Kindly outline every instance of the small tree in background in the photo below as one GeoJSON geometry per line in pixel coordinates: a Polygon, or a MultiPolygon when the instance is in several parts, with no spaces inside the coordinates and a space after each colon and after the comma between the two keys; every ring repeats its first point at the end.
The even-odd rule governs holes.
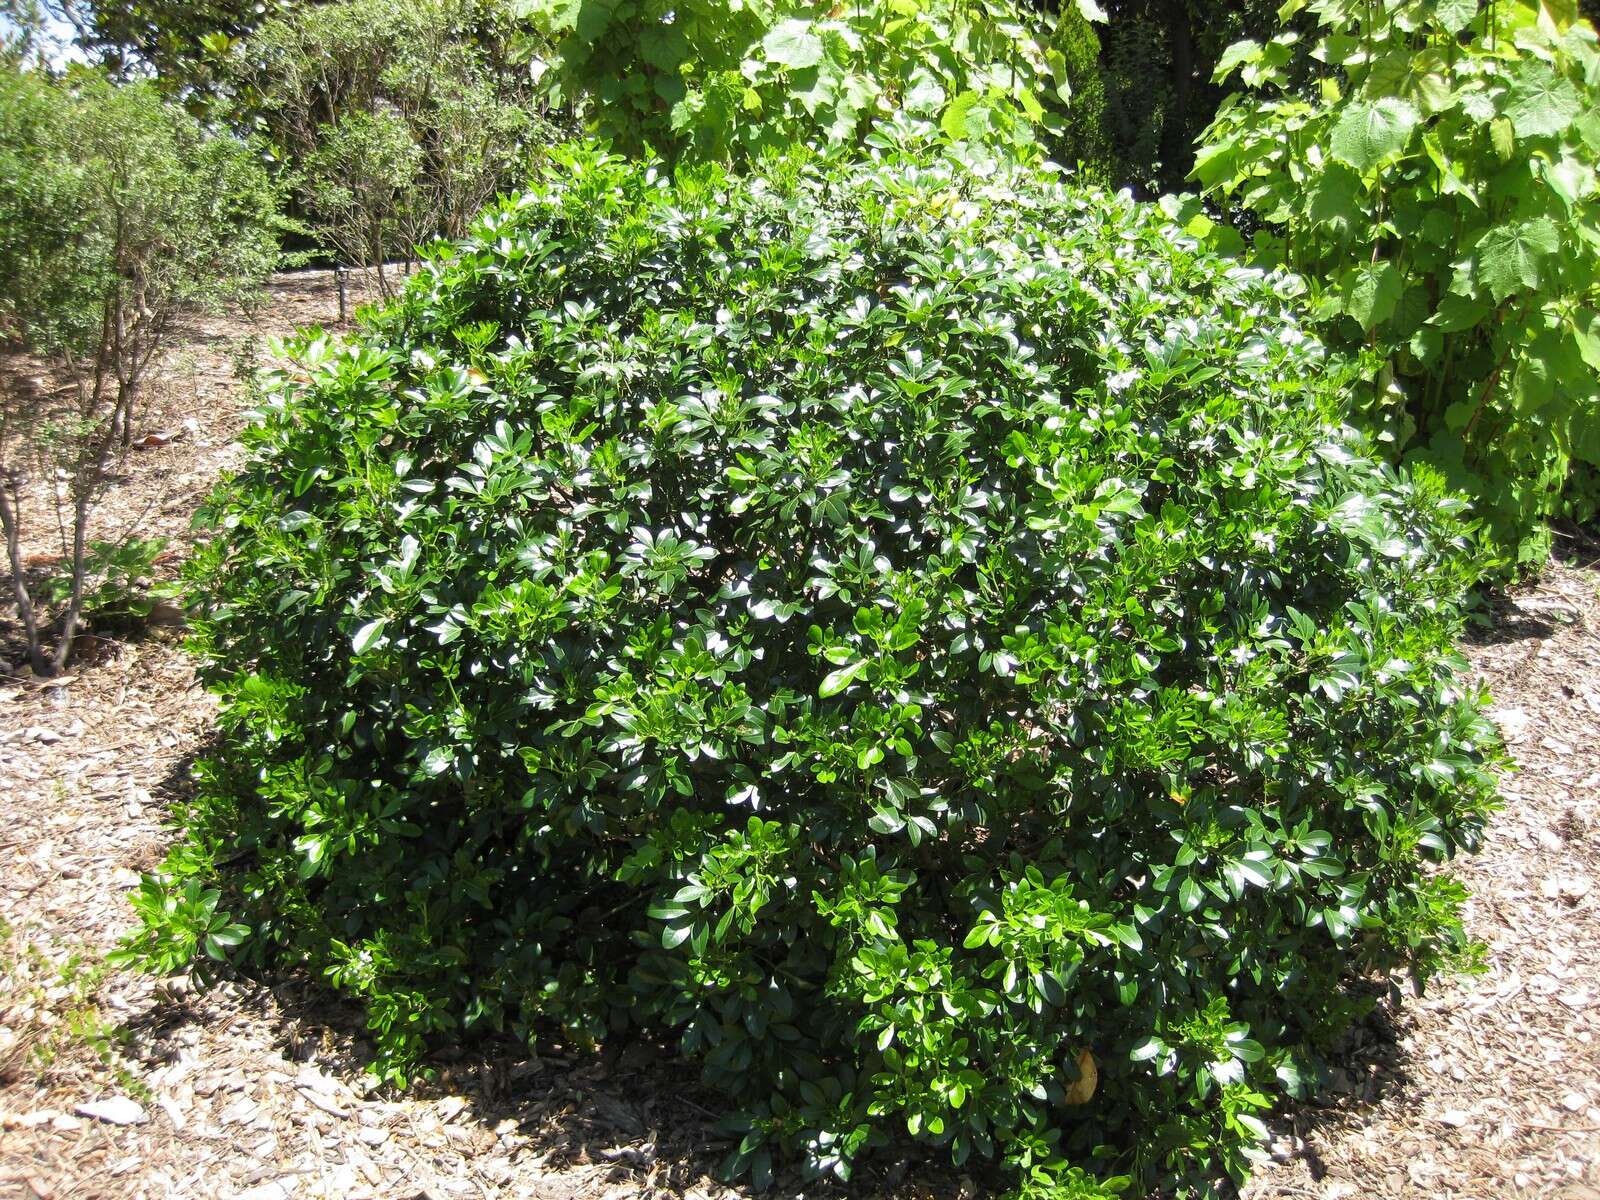
{"type": "Polygon", "coordinates": [[[97,73],[79,70],[60,82],[13,64],[0,69],[0,331],[58,365],[69,383],[64,392],[29,395],[12,386],[0,398],[0,510],[14,594],[33,667],[38,674],[59,673],[70,653],[82,602],[91,511],[104,488],[107,467],[127,441],[142,407],[145,374],[162,349],[180,312],[190,307],[218,308],[248,296],[275,264],[277,196],[249,148],[231,137],[207,136],[197,122],[145,84],[116,85],[97,73]],[[71,578],[55,648],[46,650],[46,623],[21,560],[24,486],[29,470],[62,483],[53,493],[71,578]]]}
{"type": "Polygon", "coordinates": [[[403,118],[391,110],[358,112],[319,129],[320,141],[304,159],[298,176],[300,189],[317,240],[341,263],[374,270],[381,295],[391,295],[384,264],[392,252],[412,244],[406,236],[418,223],[424,156],[403,118]]]}
{"type": "Polygon", "coordinates": [[[309,221],[313,236],[341,264],[373,270],[383,296],[391,293],[384,262],[412,258],[413,246],[437,236],[459,237],[474,214],[501,191],[519,186],[550,129],[520,58],[515,22],[497,4],[475,0],[342,0],[288,10],[266,21],[252,36],[231,49],[229,67],[238,112],[264,132],[309,221]]]}

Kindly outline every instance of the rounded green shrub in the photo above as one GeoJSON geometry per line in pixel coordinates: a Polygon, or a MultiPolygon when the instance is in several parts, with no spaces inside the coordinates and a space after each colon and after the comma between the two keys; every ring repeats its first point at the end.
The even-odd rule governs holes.
{"type": "Polygon", "coordinates": [[[740,181],[710,170],[666,175],[578,146],[449,247],[352,341],[300,340],[251,434],[251,461],[213,500],[218,535],[196,564],[202,674],[222,699],[222,735],[167,871],[140,894],[148,922],[130,952],[172,964],[194,951],[307,966],[367,1005],[385,1070],[402,1079],[431,1045],[469,1030],[668,1036],[727,1102],[732,1170],[763,1179],[784,1163],[844,1177],[863,1150],[908,1135],[965,1160],[1004,1159],[1038,1195],[1110,1195],[1128,1179],[1200,1189],[1244,1169],[1269,1104],[1314,1082],[1316,1053],[1361,1006],[1342,983],[1358,972],[1430,974],[1462,950],[1459,885],[1429,865],[1475,843],[1492,800],[1493,735],[1451,649],[1467,562],[1455,502],[1374,462],[1338,419],[1341,382],[1293,319],[1292,281],[1214,260],[1151,209],[1016,168],[897,158],[846,169],[782,164],[740,181]]]}

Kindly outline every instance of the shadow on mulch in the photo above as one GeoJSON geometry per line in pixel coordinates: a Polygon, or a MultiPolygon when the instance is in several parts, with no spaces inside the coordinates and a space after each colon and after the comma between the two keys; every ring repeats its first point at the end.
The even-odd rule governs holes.
{"type": "Polygon", "coordinates": [[[1464,630],[1462,641],[1473,646],[1499,645],[1548,638],[1556,632],[1557,626],[1550,621],[1520,612],[1508,597],[1495,597],[1485,602],[1486,608],[1473,616],[1464,630]]]}
{"type": "MultiPolygon", "coordinates": [[[[80,629],[74,640],[70,656],[60,676],[70,679],[79,672],[99,666],[115,658],[121,648],[181,637],[183,632],[172,625],[133,620],[95,628],[80,629]]],[[[27,681],[39,687],[61,686],[59,681],[32,675],[29,652],[23,628],[19,622],[0,619],[0,682],[27,681]]],[[[58,642],[61,622],[58,618],[45,628],[42,638],[46,656],[53,652],[58,642]]],[[[0,574],[0,598],[9,599],[11,586],[9,575],[0,574]]],[[[40,571],[41,583],[45,573],[40,571]]]]}
{"type": "MultiPolygon", "coordinates": [[[[459,1097],[476,1122],[497,1133],[513,1127],[545,1169],[611,1163],[613,1183],[635,1178],[653,1194],[689,1194],[705,1176],[714,1176],[734,1141],[716,1129],[718,1097],[693,1082],[693,1070],[663,1041],[620,1038],[593,1050],[552,1041],[533,1054],[508,1037],[487,1037],[442,1050],[425,1060],[432,1077],[415,1083],[410,1095],[423,1101],[459,1097]]],[[[1373,998],[1373,1011],[1353,1025],[1328,1055],[1330,1065],[1319,1090],[1307,1100],[1286,1104],[1269,1122],[1274,1158],[1303,1158],[1314,1181],[1328,1173],[1312,1144],[1320,1127],[1333,1127],[1407,1089],[1412,1079],[1402,1041],[1410,1020],[1406,1008],[1395,1008],[1385,985],[1359,980],[1350,991],[1373,998]]],[[[242,979],[245,1003],[268,1017],[284,1056],[357,1086],[372,1053],[360,1006],[291,971],[242,979]]],[[[797,1171],[779,1172],[777,1194],[841,1200],[846,1197],[894,1197],[898,1200],[943,1200],[987,1194],[988,1164],[976,1162],[959,1171],[936,1149],[903,1143],[861,1161],[851,1185],[802,1180],[797,1171]]],[[[188,997],[178,996],[148,1012],[137,1024],[151,1048],[177,1054],[177,1032],[201,1018],[188,997]]]]}
{"type": "Polygon", "coordinates": [[[1552,522],[1553,546],[1552,556],[1565,566],[1578,570],[1587,570],[1600,563],[1600,521],[1583,526],[1569,521],[1552,522]]]}
{"type": "MultiPolygon", "coordinates": [[[[1544,616],[1537,602],[1529,599],[1538,595],[1538,584],[1536,580],[1478,594],[1469,613],[1462,640],[1470,646],[1490,646],[1549,638],[1578,615],[1566,605],[1549,606],[1544,616]]],[[[1555,560],[1574,569],[1587,570],[1600,562],[1600,531],[1566,522],[1553,524],[1555,560]]]]}
{"type": "MultiPolygon", "coordinates": [[[[509,1036],[486,1035],[467,1039],[429,1055],[424,1064],[432,1077],[417,1081],[407,1095],[424,1101],[459,1097],[474,1120],[490,1131],[513,1130],[550,1169],[586,1164],[613,1165],[612,1182],[648,1181],[651,1191],[688,1194],[717,1169],[738,1140],[716,1130],[718,1098],[694,1083],[694,1068],[680,1060],[665,1041],[619,1036],[594,1049],[541,1038],[536,1054],[509,1036]]],[[[239,972],[226,968],[222,975],[240,989],[242,1003],[263,1017],[285,1059],[312,1065],[358,1091],[374,1051],[360,1006],[295,969],[239,972]]],[[[853,1187],[806,1182],[804,1192],[819,1197],[889,1195],[944,1200],[964,1193],[963,1178],[946,1163],[908,1146],[902,1154],[881,1153],[860,1167],[853,1187]]],[[[204,996],[175,988],[126,1024],[156,1063],[174,1060],[180,1052],[184,1028],[206,1021],[204,996]]],[[[195,796],[194,764],[222,747],[215,732],[169,769],[151,795],[169,811],[195,796]]],[[[368,1101],[387,1098],[381,1088],[367,1096],[368,1101]]],[[[779,1183],[802,1185],[797,1173],[779,1183]]]]}
{"type": "Polygon", "coordinates": [[[1283,1102],[1267,1122],[1271,1132],[1270,1153],[1279,1162],[1302,1159],[1313,1181],[1320,1181],[1328,1171],[1312,1143],[1322,1127],[1335,1128],[1347,1123],[1351,1114],[1375,1108],[1390,1097],[1404,1093],[1413,1081],[1408,1051],[1401,1045],[1413,1022],[1413,1016],[1400,986],[1362,978],[1347,984],[1346,995],[1371,1000],[1371,1011],[1353,1023],[1325,1054],[1324,1072],[1315,1091],[1305,1100],[1283,1102]]]}
{"type": "MultiPolygon", "coordinates": [[[[711,1176],[738,1140],[716,1130],[718,1098],[693,1082],[693,1071],[664,1042],[619,1037],[593,1049],[556,1042],[541,1043],[536,1055],[509,1037],[488,1036],[439,1050],[424,1061],[432,1077],[417,1081],[406,1095],[425,1102],[459,1098],[474,1121],[497,1133],[513,1130],[544,1170],[609,1164],[611,1184],[635,1181],[652,1195],[689,1195],[711,1176]]],[[[358,1090],[373,1050],[359,1006],[295,972],[272,972],[253,977],[232,975],[246,1005],[264,1016],[285,1059],[310,1065],[358,1090]]],[[[974,1184],[933,1151],[907,1145],[880,1151],[859,1165],[852,1184],[802,1180],[797,1171],[779,1171],[775,1193],[841,1200],[845,1197],[893,1197],[897,1200],[945,1200],[974,1195],[974,1184]]],[[[193,996],[174,995],[131,1022],[157,1060],[177,1055],[183,1028],[204,1019],[193,996]]],[[[370,1102],[388,1098],[381,1088],[365,1097],[370,1102]]],[[[983,1164],[973,1164],[970,1173],[983,1176],[983,1164]]]]}

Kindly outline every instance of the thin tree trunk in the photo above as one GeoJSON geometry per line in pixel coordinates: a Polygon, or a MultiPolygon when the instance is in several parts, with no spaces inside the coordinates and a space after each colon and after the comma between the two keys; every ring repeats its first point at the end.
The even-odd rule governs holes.
{"type": "MultiPolygon", "coordinates": [[[[82,608],[87,527],[92,496],[99,484],[116,438],[116,424],[112,420],[91,451],[80,458],[74,478],[74,509],[70,596],[59,643],[53,656],[51,674],[59,674],[69,658],[82,608]]],[[[119,394],[118,407],[123,403],[119,394]]]]}
{"type": "Polygon", "coordinates": [[[1192,123],[1190,108],[1193,89],[1194,59],[1193,35],[1188,7],[1182,0],[1168,0],[1166,7],[1166,23],[1173,59],[1173,105],[1161,135],[1162,170],[1170,189],[1177,190],[1187,172],[1191,151],[1189,130],[1192,123]]]}
{"type": "Polygon", "coordinates": [[[88,510],[87,495],[76,498],[74,510],[74,530],[70,598],[59,641],[53,656],[49,675],[60,674],[69,656],[76,632],[78,619],[81,612],[85,569],[85,541],[88,510]]]}
{"type": "Polygon", "coordinates": [[[35,674],[43,676],[49,673],[49,665],[40,642],[36,613],[24,575],[20,549],[20,500],[17,490],[0,483],[0,525],[3,529],[10,567],[13,577],[13,588],[18,611],[23,623],[30,661],[35,674]]]}
{"type": "Polygon", "coordinates": [[[118,382],[118,392],[112,414],[112,422],[114,434],[120,431],[120,442],[125,449],[131,442],[131,416],[127,406],[131,398],[131,391],[128,367],[127,332],[125,308],[120,302],[120,288],[114,316],[113,366],[118,382]]]}

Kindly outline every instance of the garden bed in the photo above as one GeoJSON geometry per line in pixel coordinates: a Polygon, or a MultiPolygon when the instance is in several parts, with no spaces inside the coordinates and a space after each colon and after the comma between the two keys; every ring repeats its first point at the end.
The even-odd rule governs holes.
{"type": "MultiPolygon", "coordinates": [[[[641,1047],[606,1054],[554,1047],[438,1062],[438,1079],[404,1095],[366,1091],[359,1068],[364,1048],[359,1018],[300,979],[225,985],[206,994],[93,965],[133,921],[125,895],[164,852],[163,812],[188,789],[188,765],[210,733],[213,710],[171,628],[155,627],[135,639],[89,641],[71,675],[46,685],[20,676],[11,628],[0,626],[0,793],[7,801],[0,850],[0,1100],[0,1197],[715,1196],[729,1192],[710,1177],[709,1118],[663,1058],[641,1047]]],[[[1567,541],[1570,556],[1506,603],[1462,649],[1494,692],[1494,711],[1517,762],[1483,854],[1462,864],[1473,934],[1489,945],[1487,973],[1395,1009],[1386,1002],[1351,1037],[1326,1095],[1277,1121],[1273,1161],[1246,1191],[1251,1197],[1600,1197],[1600,802],[1600,549],[1567,541]]],[[[161,366],[149,425],[100,513],[97,534],[182,539],[211,479],[234,463],[245,406],[231,364],[248,339],[335,316],[331,275],[280,276],[257,316],[193,321],[161,366]]],[[[969,1193],[985,1180],[922,1164],[899,1164],[862,1187],[896,1195],[969,1193]]],[[[28,559],[48,566],[54,529],[35,505],[28,559]]]]}

